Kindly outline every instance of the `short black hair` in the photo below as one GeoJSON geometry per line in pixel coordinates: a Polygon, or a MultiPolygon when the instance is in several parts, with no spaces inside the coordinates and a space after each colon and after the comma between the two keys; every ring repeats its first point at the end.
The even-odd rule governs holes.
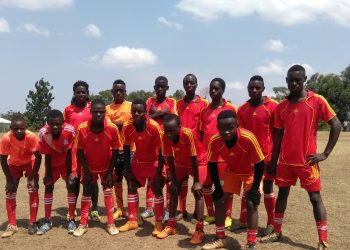
{"type": "Polygon", "coordinates": [[[263,84],[264,86],[264,80],[262,76],[258,75],[255,75],[251,77],[249,81],[249,82],[254,81],[261,81],[263,84]]]}
{"type": "Polygon", "coordinates": [[[50,118],[62,118],[62,120],[64,120],[63,115],[61,111],[56,109],[53,109],[49,111],[47,115],[47,120],[50,118]]]}
{"type": "Polygon", "coordinates": [[[220,112],[217,118],[217,122],[218,121],[221,119],[229,118],[233,118],[237,120],[237,115],[235,111],[231,110],[224,110],[220,112]]]}
{"type": "Polygon", "coordinates": [[[287,73],[299,71],[303,72],[305,75],[306,71],[305,68],[301,65],[295,64],[297,65],[294,65],[289,68],[287,73]]]}
{"type": "Polygon", "coordinates": [[[85,87],[88,92],[89,90],[89,86],[87,82],[80,80],[76,81],[73,85],[73,91],[77,90],[76,89],[76,88],[81,86],[85,87]]]}
{"type": "Polygon", "coordinates": [[[155,80],[155,84],[159,83],[158,82],[162,81],[166,82],[167,85],[168,83],[168,79],[164,76],[158,76],[155,80]]]}
{"type": "Polygon", "coordinates": [[[164,124],[166,122],[175,121],[176,123],[176,125],[180,126],[181,123],[178,115],[174,114],[169,114],[165,115],[163,120],[164,124]]]}
{"type": "Polygon", "coordinates": [[[106,106],[104,101],[102,99],[98,98],[94,99],[93,99],[91,103],[91,107],[96,106],[94,105],[102,104],[100,105],[106,106]]]}
{"type": "Polygon", "coordinates": [[[221,78],[217,77],[218,78],[214,78],[210,83],[211,85],[213,82],[217,82],[215,81],[219,82],[220,85],[223,90],[225,90],[226,85],[225,81],[221,78]]]}
{"type": "Polygon", "coordinates": [[[132,105],[143,105],[145,110],[146,110],[146,102],[144,100],[140,99],[134,99],[136,100],[132,101],[132,105]]]}
{"type": "Polygon", "coordinates": [[[24,122],[26,125],[26,121],[23,115],[17,114],[13,116],[11,120],[11,124],[15,122],[19,122],[17,121],[24,122]]]}
{"type": "Polygon", "coordinates": [[[194,79],[197,84],[197,78],[194,74],[190,73],[186,75],[183,79],[183,83],[184,83],[188,82],[185,80],[190,77],[194,78],[194,79]]]}
{"type": "Polygon", "coordinates": [[[113,82],[113,86],[117,84],[120,84],[126,86],[126,84],[123,80],[119,79],[118,79],[113,82]]]}

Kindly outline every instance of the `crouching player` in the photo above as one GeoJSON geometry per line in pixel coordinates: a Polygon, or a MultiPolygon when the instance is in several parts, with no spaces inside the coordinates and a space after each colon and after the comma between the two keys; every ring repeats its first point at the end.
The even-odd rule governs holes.
{"type": "Polygon", "coordinates": [[[91,203],[91,196],[93,189],[97,182],[98,178],[101,178],[101,182],[103,186],[104,200],[107,218],[107,232],[111,235],[115,235],[119,233],[118,229],[115,226],[113,218],[114,206],[113,194],[112,190],[113,184],[113,170],[120,145],[118,130],[117,126],[110,122],[107,122],[105,118],[105,103],[100,99],[93,99],[91,106],[91,111],[92,119],[79,125],[75,142],[77,149],[77,156],[81,162],[82,166],[82,174],[83,194],[81,204],[81,217],[79,227],[74,231],[73,235],[78,237],[83,235],[87,231],[88,225],[88,214],[91,203]]]}
{"type": "Polygon", "coordinates": [[[45,176],[43,180],[45,187],[44,201],[45,217],[44,223],[42,224],[37,233],[38,235],[42,235],[52,228],[51,215],[54,185],[61,176],[66,182],[68,206],[69,214],[68,233],[73,233],[76,228],[76,225],[74,220],[76,203],[75,184],[77,176],[76,169],[72,169],[71,149],[75,134],[75,130],[73,126],[64,122],[63,114],[58,110],[51,110],[47,117],[47,124],[39,130],[39,145],[40,153],[45,155],[45,176]]]}
{"type": "Polygon", "coordinates": [[[260,184],[264,170],[264,155],[255,136],[249,131],[241,128],[237,128],[237,116],[235,112],[230,110],[225,110],[220,113],[217,118],[217,126],[219,133],[215,135],[210,139],[208,149],[208,162],[211,178],[215,187],[213,194],[213,199],[215,203],[216,240],[203,246],[203,249],[215,249],[225,247],[225,232],[224,228],[225,216],[225,204],[232,193],[240,195],[242,183],[245,192],[247,205],[247,222],[248,226],[247,237],[247,244],[246,249],[255,249],[258,221],[258,213],[257,208],[260,202],[261,195],[259,189],[260,184]],[[220,156],[227,164],[227,171],[222,175],[223,179],[221,185],[218,173],[218,160],[220,156]]]}
{"type": "Polygon", "coordinates": [[[192,244],[199,244],[203,241],[204,234],[203,230],[204,226],[203,220],[204,206],[202,187],[207,178],[207,157],[204,148],[193,135],[190,129],[181,127],[180,120],[178,116],[174,114],[167,114],[164,119],[164,134],[162,140],[162,148],[163,155],[167,157],[167,162],[170,168],[171,176],[171,190],[169,213],[170,216],[165,229],[156,237],[162,239],[176,233],[176,218],[175,218],[178,199],[178,193],[181,189],[183,182],[188,180],[189,175],[192,175],[194,179],[194,183],[192,189],[194,196],[198,222],[197,222],[195,231],[190,242],[192,244]]]}

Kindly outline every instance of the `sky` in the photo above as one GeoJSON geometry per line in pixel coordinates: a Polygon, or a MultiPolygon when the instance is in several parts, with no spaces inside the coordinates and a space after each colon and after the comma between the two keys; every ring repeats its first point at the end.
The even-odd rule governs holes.
{"type": "Polygon", "coordinates": [[[26,99],[29,90],[34,89],[34,83],[42,78],[54,87],[53,92],[55,98],[51,106],[61,110],[71,102],[73,84],[78,80],[83,80],[89,83],[91,93],[97,93],[102,90],[110,89],[115,79],[123,79],[127,85],[127,91],[142,90],[152,90],[155,77],[162,75],[168,77],[170,89],[168,93],[172,94],[177,89],[182,89],[182,78],[190,72],[198,77],[198,93],[203,92],[213,78],[220,77],[224,79],[227,85],[224,97],[238,106],[248,99],[246,87],[250,77],[259,74],[265,79],[265,95],[273,95],[272,87],[285,85],[286,70],[293,64],[301,64],[305,66],[308,76],[318,72],[324,74],[333,73],[340,74],[350,63],[350,0],[159,0],[135,1],[103,0],[0,0],[0,113],[5,113],[10,110],[25,111],[26,99]]]}

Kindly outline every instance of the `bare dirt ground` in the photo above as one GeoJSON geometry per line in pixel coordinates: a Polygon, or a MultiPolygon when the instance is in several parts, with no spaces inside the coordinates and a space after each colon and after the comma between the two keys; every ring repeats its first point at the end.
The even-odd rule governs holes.
{"type": "MultiPolygon", "coordinates": [[[[194,226],[190,222],[182,221],[177,224],[178,234],[163,240],[157,240],[151,236],[153,219],[146,221],[142,227],[137,230],[119,234],[115,236],[109,236],[105,230],[105,215],[102,223],[90,222],[88,232],[79,239],[67,234],[65,216],[67,212],[66,203],[66,192],[64,183],[61,179],[56,184],[54,192],[53,217],[54,228],[43,236],[31,235],[27,234],[29,210],[28,205],[28,195],[25,187],[26,181],[22,178],[17,197],[17,217],[19,232],[9,239],[0,239],[0,249],[67,249],[71,248],[80,249],[200,249],[200,246],[194,247],[189,244],[190,233],[194,230],[194,226]]],[[[350,208],[350,187],[349,180],[350,154],[349,150],[350,140],[350,133],[342,133],[336,147],[329,158],[321,164],[322,192],[324,202],[328,211],[329,235],[331,249],[348,249],[350,245],[347,234],[350,230],[348,212],[350,208]]],[[[283,228],[284,237],[282,242],[270,244],[257,244],[258,249],[315,249],[318,240],[315,224],[312,213],[312,208],[306,192],[297,185],[291,191],[283,228]]],[[[228,249],[240,249],[246,244],[246,235],[244,231],[237,233],[227,231],[228,241],[228,249]]],[[[0,200],[0,233],[6,229],[7,219],[5,205],[5,191],[0,200]]],[[[328,136],[328,132],[318,132],[318,146],[320,151],[324,149],[328,136]]],[[[266,221],[265,209],[262,202],[259,208],[259,227],[264,228],[266,221]]],[[[214,238],[215,227],[211,225],[204,228],[207,234],[204,243],[208,242],[214,238]]],[[[234,201],[232,218],[239,218],[240,199],[236,196],[234,201]]],[[[43,198],[43,187],[41,179],[39,217],[40,220],[44,215],[43,198]]],[[[100,188],[99,212],[104,215],[103,195],[100,188]]],[[[189,193],[188,204],[188,211],[193,211],[193,199],[189,193]]],[[[140,190],[141,197],[140,203],[143,207],[145,203],[145,189],[140,190]]],[[[4,175],[0,174],[0,186],[5,187],[4,175]]],[[[123,224],[126,220],[120,220],[115,222],[118,227],[123,224]]],[[[77,208],[80,208],[80,196],[77,208]]],[[[40,173],[43,177],[43,166],[40,173]]]]}

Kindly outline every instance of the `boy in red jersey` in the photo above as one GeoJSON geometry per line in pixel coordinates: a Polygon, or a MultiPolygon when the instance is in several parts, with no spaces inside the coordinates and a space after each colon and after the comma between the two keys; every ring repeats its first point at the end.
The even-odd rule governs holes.
{"type": "Polygon", "coordinates": [[[195,232],[192,236],[190,243],[196,245],[202,242],[204,235],[203,227],[204,228],[203,218],[204,206],[202,188],[202,184],[207,181],[207,156],[204,148],[193,135],[190,129],[182,127],[178,116],[174,114],[165,115],[164,122],[164,134],[162,138],[162,151],[168,162],[171,174],[171,193],[169,211],[169,219],[165,228],[157,237],[161,239],[165,238],[176,233],[176,218],[175,218],[178,199],[178,192],[181,188],[183,182],[188,180],[189,175],[192,175],[194,179],[194,183],[192,189],[195,199],[195,205],[197,213],[197,223],[195,232]]]}
{"type": "Polygon", "coordinates": [[[319,238],[318,249],[326,249],[328,245],[327,228],[327,216],[325,207],[320,194],[321,188],[319,163],[327,158],[332,151],[338,139],[341,129],[341,125],[335,113],[326,100],[321,96],[304,88],[304,83],[307,78],[305,72],[305,68],[300,65],[294,65],[288,70],[286,80],[290,94],[276,107],[276,116],[274,126],[276,130],[271,162],[269,166],[270,173],[275,175],[275,181],[279,189],[275,210],[274,228],[274,232],[262,239],[262,242],[268,242],[281,240],[282,234],[282,223],[291,186],[296,184],[297,179],[299,178],[301,187],[307,191],[312,205],[319,238]],[[329,124],[331,128],[328,142],[323,153],[317,154],[316,137],[317,129],[319,120],[323,120],[329,124]]]}
{"type": "MultiPolygon", "coordinates": [[[[270,234],[273,230],[274,212],[276,200],[276,196],[273,190],[273,177],[267,173],[267,167],[271,159],[273,143],[273,125],[276,107],[278,103],[272,99],[262,94],[265,89],[263,77],[257,75],[250,78],[247,89],[250,99],[241,106],[239,108],[237,113],[239,126],[252,132],[256,137],[261,147],[265,157],[265,171],[263,181],[264,203],[267,214],[267,226],[264,232],[265,235],[270,234]]],[[[246,227],[247,217],[245,196],[243,194],[241,202],[241,213],[239,223],[235,229],[243,228],[246,227]]]]}
{"type": "Polygon", "coordinates": [[[215,190],[213,194],[213,198],[215,202],[215,208],[216,240],[203,246],[203,249],[215,249],[225,247],[225,231],[224,227],[225,217],[225,204],[228,198],[233,194],[240,195],[242,185],[247,198],[246,201],[248,222],[247,241],[246,249],[250,250],[255,249],[256,239],[258,224],[258,213],[257,208],[260,202],[260,193],[259,188],[264,170],[264,155],[254,134],[249,131],[242,128],[237,128],[237,117],[235,112],[231,110],[224,110],[217,116],[217,126],[219,133],[213,136],[210,140],[208,148],[208,164],[211,178],[215,186],[215,190]],[[220,156],[227,163],[227,169],[222,175],[220,181],[218,170],[218,162],[220,156]]]}
{"type": "Polygon", "coordinates": [[[132,119],[123,125],[124,143],[124,153],[126,174],[128,185],[128,203],[129,219],[126,224],[118,229],[122,232],[137,229],[139,225],[137,215],[139,204],[138,188],[145,186],[147,178],[149,180],[155,194],[155,226],[152,235],[155,236],[162,231],[162,222],[164,210],[164,200],[161,188],[162,188],[162,169],[163,163],[160,154],[161,140],[162,132],[157,122],[147,116],[145,102],[140,100],[134,100],[131,107],[132,119]],[[133,142],[136,146],[136,150],[132,160],[130,160],[130,146],[133,142]]]}
{"type": "Polygon", "coordinates": [[[73,235],[79,237],[83,235],[87,231],[88,225],[88,212],[90,207],[92,190],[100,177],[103,186],[104,200],[107,217],[107,232],[111,235],[115,235],[119,233],[118,229],[115,226],[113,218],[114,206],[113,194],[112,190],[113,184],[113,169],[117,158],[118,150],[121,145],[117,126],[105,119],[105,103],[100,99],[93,99],[91,106],[91,111],[92,119],[79,125],[75,142],[77,149],[77,155],[82,165],[82,174],[83,194],[81,204],[81,217],[79,227],[74,231],[73,235]]]}
{"type": "Polygon", "coordinates": [[[45,216],[45,220],[37,232],[38,235],[42,235],[52,228],[51,215],[54,185],[61,176],[66,181],[68,206],[69,214],[68,233],[73,233],[76,228],[74,217],[76,205],[75,183],[77,176],[76,169],[72,169],[71,158],[71,149],[75,133],[74,127],[64,122],[63,115],[59,110],[51,110],[47,117],[47,125],[43,126],[39,131],[39,145],[40,153],[45,155],[45,176],[43,180],[45,187],[44,202],[45,216]]]}
{"type": "MultiPolygon", "coordinates": [[[[200,141],[202,141],[205,148],[207,150],[210,138],[218,132],[217,127],[217,117],[220,112],[224,110],[229,110],[236,111],[235,107],[224,99],[223,96],[225,90],[226,84],[224,80],[220,78],[214,78],[210,83],[209,89],[209,93],[212,100],[208,107],[204,108],[200,114],[200,141]]],[[[203,187],[203,191],[204,197],[208,212],[208,215],[205,219],[206,224],[210,224],[214,222],[214,208],[212,198],[212,185],[203,187]]],[[[230,227],[232,223],[231,214],[233,198],[232,196],[227,203],[226,214],[225,227],[230,227]]],[[[226,167],[225,162],[221,159],[219,159],[219,174],[223,173],[226,167]]]]}
{"type": "Polygon", "coordinates": [[[27,184],[29,196],[30,216],[28,231],[29,234],[34,234],[38,231],[37,220],[37,214],[39,202],[38,191],[39,186],[38,181],[39,177],[38,172],[41,162],[41,155],[39,152],[39,148],[38,141],[34,133],[27,130],[26,122],[22,116],[16,116],[11,119],[10,131],[3,136],[0,146],[1,162],[2,169],[6,178],[6,184],[5,188],[6,192],[6,207],[8,219],[8,225],[6,231],[2,234],[2,238],[10,237],[18,231],[16,223],[16,194],[20,179],[24,174],[27,178],[27,184]]]}

